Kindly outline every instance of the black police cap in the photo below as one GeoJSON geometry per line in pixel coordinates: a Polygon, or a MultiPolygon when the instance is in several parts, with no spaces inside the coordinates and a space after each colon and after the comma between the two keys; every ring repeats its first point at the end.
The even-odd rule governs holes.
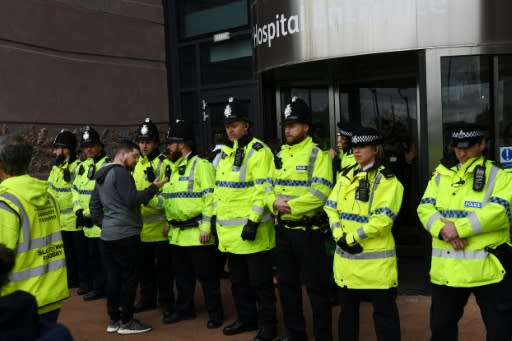
{"type": "Polygon", "coordinates": [[[311,109],[306,103],[306,102],[299,98],[294,96],[291,101],[291,102],[286,105],[281,123],[284,125],[297,122],[307,123],[310,124],[312,116],[311,109]]]}
{"type": "Polygon", "coordinates": [[[354,128],[354,126],[349,122],[341,122],[341,121],[337,123],[338,130],[338,134],[347,138],[351,138],[353,134],[354,128]]]}
{"type": "Polygon", "coordinates": [[[180,119],[178,119],[174,122],[171,122],[168,130],[166,136],[166,143],[179,142],[188,141],[193,140],[194,137],[193,132],[193,128],[191,122],[180,119]]]}
{"type": "Polygon", "coordinates": [[[83,132],[81,138],[81,145],[82,147],[90,145],[103,145],[100,139],[100,137],[97,131],[93,128],[89,126],[87,126],[83,132]]]}
{"type": "Polygon", "coordinates": [[[376,129],[369,127],[361,127],[354,129],[352,134],[351,141],[351,145],[354,147],[360,147],[370,145],[375,145],[382,144],[382,137],[380,133],[376,129]]]}
{"type": "Polygon", "coordinates": [[[150,118],[146,118],[144,122],[139,126],[137,137],[137,141],[144,140],[150,140],[154,141],[158,143],[160,142],[158,129],[154,123],[152,122],[150,118]]]}
{"type": "Polygon", "coordinates": [[[225,107],[224,112],[224,123],[227,124],[237,121],[241,120],[250,123],[252,123],[248,116],[249,112],[248,107],[248,103],[243,102],[232,97],[230,97],[225,107]]]}
{"type": "Polygon", "coordinates": [[[70,149],[71,151],[75,151],[77,146],[77,140],[75,135],[71,132],[67,130],[63,129],[62,129],[58,135],[56,137],[53,143],[53,147],[56,148],[61,147],[70,149]]]}
{"type": "Polygon", "coordinates": [[[478,143],[485,138],[486,132],[484,127],[480,125],[471,123],[461,123],[451,127],[450,132],[451,142],[451,146],[455,148],[468,148],[478,143]]]}

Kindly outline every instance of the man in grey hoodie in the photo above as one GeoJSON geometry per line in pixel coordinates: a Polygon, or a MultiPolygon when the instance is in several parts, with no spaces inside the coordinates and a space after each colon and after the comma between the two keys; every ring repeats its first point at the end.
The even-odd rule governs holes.
{"type": "Polygon", "coordinates": [[[107,309],[110,319],[107,329],[108,333],[132,334],[150,331],[151,327],[144,324],[133,318],[133,309],[141,257],[141,247],[140,234],[142,227],[142,218],[139,205],[148,203],[151,198],[166,183],[167,179],[156,179],[149,187],[142,191],[137,191],[131,172],[134,168],[140,155],[140,151],[138,145],[130,141],[123,141],[119,145],[113,162],[102,167],[95,176],[96,184],[91,196],[90,207],[91,217],[94,224],[102,228],[101,237],[104,247],[104,259],[107,272],[107,309]]]}

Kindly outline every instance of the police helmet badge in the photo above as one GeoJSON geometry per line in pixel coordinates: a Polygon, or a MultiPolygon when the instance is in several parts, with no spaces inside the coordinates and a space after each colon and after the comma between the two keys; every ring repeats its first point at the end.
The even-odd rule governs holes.
{"type": "Polygon", "coordinates": [[[82,138],[84,141],[88,141],[90,139],[90,135],[89,130],[85,130],[82,136],[82,138]]]}
{"type": "Polygon", "coordinates": [[[148,126],[146,124],[142,125],[142,126],[140,130],[140,134],[144,136],[148,134],[149,130],[148,126]]]}
{"type": "Polygon", "coordinates": [[[224,111],[224,115],[227,119],[228,118],[232,115],[232,109],[230,103],[232,103],[234,99],[232,98],[234,97],[230,97],[224,111]]]}
{"type": "Polygon", "coordinates": [[[287,105],[284,112],[284,118],[287,119],[292,113],[292,111],[291,104],[287,104],[287,105]]]}

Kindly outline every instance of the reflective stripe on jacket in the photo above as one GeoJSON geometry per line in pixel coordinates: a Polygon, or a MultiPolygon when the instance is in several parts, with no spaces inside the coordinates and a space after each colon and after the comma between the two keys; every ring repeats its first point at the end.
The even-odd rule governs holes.
{"type": "Polygon", "coordinates": [[[512,222],[512,216],[510,208],[510,202],[512,194],[512,176],[487,161],[485,165],[485,185],[482,191],[473,191],[473,180],[475,168],[482,165],[484,159],[481,157],[468,160],[458,170],[456,166],[448,168],[441,164],[436,169],[434,174],[430,180],[417,210],[420,219],[424,227],[432,235],[432,259],[430,273],[432,283],[454,287],[471,287],[500,282],[504,276],[504,269],[496,257],[486,252],[485,247],[493,247],[510,241],[509,227],[512,222]],[[451,221],[455,224],[459,237],[467,240],[468,244],[463,250],[457,251],[453,249],[452,245],[440,239],[439,234],[444,224],[443,219],[451,221]]]}
{"type": "Polygon", "coordinates": [[[48,191],[56,200],[59,206],[61,230],[66,231],[78,231],[82,234],[81,230],[76,228],[76,217],[73,211],[73,200],[71,190],[72,184],[74,179],[77,166],[80,162],[79,160],[75,160],[70,163],[67,161],[60,165],[55,165],[53,166],[48,178],[48,191]],[[70,177],[69,181],[64,180],[64,175],[65,171],[69,171],[70,177]]]}
{"type": "Polygon", "coordinates": [[[239,254],[248,254],[273,249],[275,245],[274,217],[268,210],[267,205],[273,199],[272,177],[274,166],[272,151],[258,139],[254,138],[243,147],[244,155],[240,168],[234,165],[236,151],[238,147],[238,141],[235,142],[233,147],[226,146],[222,148],[223,154],[216,171],[216,179],[214,191],[214,211],[217,217],[217,230],[219,241],[219,250],[239,254]],[[249,220],[259,223],[255,241],[244,241],[241,237],[242,228],[249,220]]]}
{"type": "MultiPolygon", "coordinates": [[[[167,240],[167,237],[162,235],[162,231],[167,225],[164,212],[162,199],[155,195],[147,205],[141,205],[141,212],[143,220],[143,226],[141,234],[141,241],[146,242],[154,242],[167,240]]],[[[163,178],[167,161],[165,156],[161,154],[150,161],[147,156],[141,156],[134,170],[133,175],[135,181],[136,189],[140,191],[146,189],[153,181],[148,181],[146,173],[148,167],[152,167],[156,177],[163,178]]]]}
{"type": "MultiPolygon", "coordinates": [[[[281,215],[282,220],[290,220],[294,221],[299,220],[305,216],[309,217],[313,216],[322,209],[330,193],[333,186],[333,171],[331,165],[331,158],[325,151],[321,151],[312,140],[309,136],[302,141],[294,145],[283,145],[279,154],[282,162],[282,169],[276,169],[275,174],[275,179],[274,190],[276,197],[282,197],[290,199],[288,203],[291,209],[291,213],[281,215]]],[[[276,214],[272,205],[268,207],[276,214]]]]}
{"type": "Polygon", "coordinates": [[[213,211],[213,191],[215,175],[215,170],[210,162],[197,156],[194,156],[189,159],[184,156],[172,164],[172,173],[170,181],[165,184],[160,195],[164,200],[165,214],[168,221],[173,220],[181,222],[189,220],[196,217],[200,217],[198,220],[198,227],[193,227],[181,228],[170,225],[169,239],[171,244],[182,246],[192,246],[211,245],[214,241],[213,235],[207,244],[201,244],[199,237],[201,231],[210,233],[211,225],[211,219],[213,211]],[[180,167],[185,167],[181,174],[179,174],[180,167]]]}
{"type": "Polygon", "coordinates": [[[9,276],[9,283],[1,288],[1,295],[6,295],[17,290],[21,290],[31,293],[36,299],[40,314],[60,308],[62,300],[68,297],[67,277],[63,244],[60,228],[60,222],[59,213],[56,201],[47,191],[47,182],[25,175],[5,179],[0,186],[0,241],[15,251],[15,265],[9,276]]]}
{"type": "Polygon", "coordinates": [[[342,172],[324,208],[328,215],[334,239],[338,240],[345,232],[347,241],[351,244],[357,242],[363,247],[363,253],[351,255],[337,247],[334,259],[334,275],[337,286],[358,289],[385,289],[398,286],[398,282],[395,244],[391,229],[401,206],[403,194],[403,186],[394,175],[383,176],[384,166],[368,171],[358,171],[358,167],[354,167],[346,174],[342,172]],[[356,192],[361,180],[368,178],[369,186],[369,200],[365,202],[356,199],[356,192]]]}
{"type": "MultiPolygon", "coordinates": [[[[107,162],[109,162],[109,158],[105,156],[95,163],[93,158],[86,159],[77,166],[77,170],[72,188],[73,204],[73,213],[83,208],[83,215],[86,217],[90,217],[89,204],[92,192],[95,185],[95,179],[88,179],[88,170],[91,165],[94,165],[95,173],[107,162]]],[[[84,235],[89,238],[99,238],[102,230],[96,226],[89,228],[83,227],[84,235]]]]}

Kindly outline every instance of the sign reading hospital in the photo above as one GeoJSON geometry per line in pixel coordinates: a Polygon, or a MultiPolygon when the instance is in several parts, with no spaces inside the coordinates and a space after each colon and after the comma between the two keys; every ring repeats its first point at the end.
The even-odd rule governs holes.
{"type": "MultiPolygon", "coordinates": [[[[473,45],[481,43],[482,39],[488,41],[494,38],[482,36],[482,26],[487,22],[492,23],[496,13],[483,13],[481,9],[485,0],[254,0],[252,4],[253,22],[252,37],[258,72],[279,66],[315,60],[363,54],[459,45],[473,45]]],[[[506,6],[504,1],[498,1],[495,11],[500,11],[500,7],[506,6]]]]}

